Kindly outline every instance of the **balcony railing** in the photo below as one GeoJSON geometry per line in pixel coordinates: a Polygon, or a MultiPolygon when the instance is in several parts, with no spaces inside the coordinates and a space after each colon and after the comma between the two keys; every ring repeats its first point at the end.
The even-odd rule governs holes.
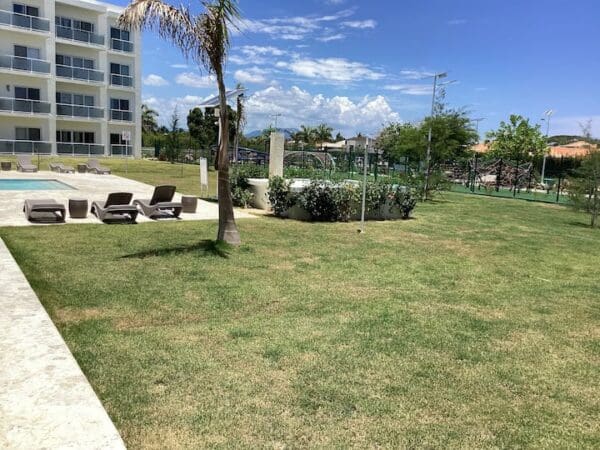
{"type": "Polygon", "coordinates": [[[49,62],[31,58],[21,57],[10,55],[0,55],[0,68],[3,68],[13,70],[33,72],[45,74],[49,74],[51,66],[49,62]]]}
{"type": "Polygon", "coordinates": [[[112,145],[110,146],[111,150],[111,155],[114,156],[131,156],[133,151],[131,145],[112,145]]]}
{"type": "Polygon", "coordinates": [[[35,100],[12,98],[0,98],[0,111],[7,111],[34,114],[49,114],[51,108],[50,103],[35,100]]]}
{"type": "Polygon", "coordinates": [[[56,25],[56,36],[59,38],[78,41],[103,46],[105,41],[105,36],[85,31],[56,25]]]}
{"type": "Polygon", "coordinates": [[[65,155],[66,154],[75,156],[76,155],[85,155],[89,156],[94,155],[104,155],[105,150],[105,146],[100,144],[73,143],[63,143],[59,142],[57,145],[57,153],[61,155],[65,155]]]}
{"type": "Polygon", "coordinates": [[[0,139],[0,154],[46,154],[50,154],[52,146],[50,142],[40,141],[16,140],[10,140],[0,139]]]}
{"type": "Polygon", "coordinates": [[[111,49],[113,50],[125,52],[133,52],[134,47],[132,42],[114,38],[111,38],[111,49]]]}
{"type": "Polygon", "coordinates": [[[129,76],[113,74],[111,74],[111,85],[128,87],[132,87],[133,85],[133,77],[129,76]]]}
{"type": "Polygon", "coordinates": [[[4,10],[0,10],[0,24],[1,24],[38,31],[49,32],[50,28],[50,21],[47,19],[31,16],[16,13],[4,10]]]}
{"type": "Polygon", "coordinates": [[[131,122],[132,120],[132,111],[112,110],[111,108],[110,113],[110,120],[131,122]]]}
{"type": "Polygon", "coordinates": [[[89,119],[98,118],[104,118],[105,114],[103,108],[78,105],[65,104],[59,103],[57,105],[57,115],[62,116],[74,117],[91,118],[89,119]]]}
{"type": "Polygon", "coordinates": [[[88,81],[95,82],[104,82],[104,73],[100,71],[95,70],[69,66],[60,65],[56,64],[56,74],[58,77],[88,81]]]}

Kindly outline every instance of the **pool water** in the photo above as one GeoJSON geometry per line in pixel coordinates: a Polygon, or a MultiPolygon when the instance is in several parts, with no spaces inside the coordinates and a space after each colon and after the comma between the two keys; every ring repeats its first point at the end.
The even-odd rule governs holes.
{"type": "Polygon", "coordinates": [[[40,190],[70,190],[75,188],[56,180],[46,179],[0,179],[0,191],[40,190]]]}

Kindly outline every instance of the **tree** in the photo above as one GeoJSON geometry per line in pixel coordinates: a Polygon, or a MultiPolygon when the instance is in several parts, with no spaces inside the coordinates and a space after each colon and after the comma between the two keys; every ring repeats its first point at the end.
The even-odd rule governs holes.
{"type": "Polygon", "coordinates": [[[317,126],[314,130],[314,137],[316,141],[322,143],[326,142],[330,142],[333,140],[332,131],[333,133],[333,128],[324,123],[317,126]]]}
{"type": "MultiPolygon", "coordinates": [[[[600,151],[593,147],[589,143],[589,152],[584,158],[579,169],[576,170],[574,176],[569,179],[569,194],[574,208],[590,214],[591,218],[591,227],[594,228],[598,225],[598,217],[600,214],[600,151]]],[[[579,126],[581,126],[585,140],[590,143],[593,142],[591,134],[591,120],[579,126]]]]}
{"type": "Polygon", "coordinates": [[[208,148],[217,142],[218,127],[215,123],[214,111],[208,107],[204,113],[201,108],[194,108],[189,111],[187,118],[187,123],[188,129],[192,138],[195,139],[202,148],[208,148]]]}
{"type": "Polygon", "coordinates": [[[335,137],[334,140],[334,142],[339,142],[346,139],[344,137],[340,132],[338,132],[335,137]]]}
{"type": "MultiPolygon", "coordinates": [[[[243,101],[243,93],[237,96],[235,116],[234,145],[233,151],[234,159],[237,164],[239,150],[240,136],[243,132],[246,122],[245,108],[243,101]]],[[[243,89],[243,85],[239,83],[238,84],[235,89],[243,89]]]]}
{"type": "Polygon", "coordinates": [[[491,141],[491,155],[502,158],[520,161],[529,161],[542,156],[547,144],[546,139],[542,133],[539,125],[531,126],[529,120],[519,115],[511,115],[508,123],[502,121],[498,129],[487,133],[487,138],[491,141]]]}
{"type": "Polygon", "coordinates": [[[300,130],[294,134],[294,140],[308,144],[311,144],[315,142],[315,128],[311,127],[312,126],[301,125],[300,130]]]}
{"type": "Polygon", "coordinates": [[[126,28],[131,28],[139,30],[146,29],[157,31],[160,36],[172,43],[181,50],[185,57],[191,58],[216,78],[219,95],[221,131],[220,144],[217,155],[219,220],[217,239],[232,244],[238,245],[242,242],[235,222],[230,186],[228,149],[229,137],[229,122],[224,74],[224,67],[230,44],[230,36],[229,27],[241,18],[236,0],[208,0],[203,3],[204,11],[195,15],[183,6],[175,7],[161,0],[132,0],[119,18],[119,26],[126,28]]]}
{"type": "Polygon", "coordinates": [[[154,110],[150,108],[145,104],[141,104],[142,116],[142,131],[145,133],[157,133],[158,127],[157,118],[159,114],[154,110]]]}
{"type": "Polygon", "coordinates": [[[167,136],[166,149],[167,157],[172,164],[173,164],[179,155],[180,147],[179,133],[180,134],[179,120],[179,115],[177,109],[175,109],[171,117],[170,124],[170,130],[167,136]]]}

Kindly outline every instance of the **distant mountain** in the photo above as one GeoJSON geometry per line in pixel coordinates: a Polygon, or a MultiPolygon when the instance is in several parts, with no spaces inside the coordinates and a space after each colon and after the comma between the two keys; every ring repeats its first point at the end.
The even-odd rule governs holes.
{"type": "MultiPolygon", "coordinates": [[[[295,128],[278,128],[277,131],[284,133],[286,139],[291,139],[292,134],[293,134],[299,131],[295,128]]],[[[259,136],[263,134],[264,130],[255,130],[245,134],[245,138],[251,139],[259,136]]]]}

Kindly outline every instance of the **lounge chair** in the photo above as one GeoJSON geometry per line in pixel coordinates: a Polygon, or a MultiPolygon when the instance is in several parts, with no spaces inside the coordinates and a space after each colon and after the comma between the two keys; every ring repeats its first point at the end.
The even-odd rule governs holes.
{"type": "Polygon", "coordinates": [[[59,203],[52,199],[38,199],[32,200],[25,200],[23,210],[26,216],[27,220],[41,222],[57,222],[61,223],[65,221],[66,213],[66,209],[64,205],[59,203]]]}
{"type": "Polygon", "coordinates": [[[49,163],[49,167],[51,171],[55,172],[64,173],[74,173],[75,169],[71,166],[65,166],[64,164],[60,163],[49,163]]]}
{"type": "Polygon", "coordinates": [[[32,164],[30,156],[18,156],[17,159],[17,169],[18,171],[27,172],[37,172],[38,170],[37,166],[33,164],[32,164]]]}
{"type": "Polygon", "coordinates": [[[91,213],[95,215],[100,221],[107,223],[136,223],[136,219],[138,214],[137,206],[131,205],[133,194],[129,193],[112,193],[108,195],[106,202],[93,201],[91,208],[91,213]]]}
{"type": "Polygon", "coordinates": [[[152,218],[157,218],[160,216],[178,218],[182,210],[183,206],[181,202],[173,202],[172,200],[176,190],[176,186],[165,185],[155,187],[152,199],[147,200],[145,199],[138,199],[134,200],[133,204],[138,206],[142,213],[146,216],[152,218]]]}
{"type": "Polygon", "coordinates": [[[111,174],[111,170],[108,168],[100,165],[99,161],[96,159],[89,159],[87,163],[87,171],[90,172],[98,174],[111,174]]]}

